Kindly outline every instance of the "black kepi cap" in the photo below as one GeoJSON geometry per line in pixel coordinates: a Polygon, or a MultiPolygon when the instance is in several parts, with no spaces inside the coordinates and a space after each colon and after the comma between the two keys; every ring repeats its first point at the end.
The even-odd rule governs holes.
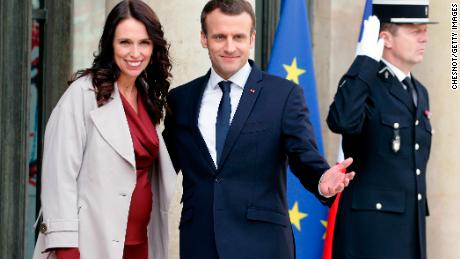
{"type": "Polygon", "coordinates": [[[381,23],[411,24],[434,24],[438,22],[429,21],[429,0],[373,0],[373,7],[372,5],[373,15],[377,16],[381,23]]]}

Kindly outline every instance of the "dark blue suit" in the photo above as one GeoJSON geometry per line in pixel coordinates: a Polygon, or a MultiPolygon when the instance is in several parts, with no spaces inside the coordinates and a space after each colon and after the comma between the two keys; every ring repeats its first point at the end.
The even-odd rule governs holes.
{"type": "Polygon", "coordinates": [[[164,136],[175,167],[183,172],[183,207],[180,224],[180,254],[182,259],[212,259],[218,256],[222,259],[271,259],[289,259],[295,257],[294,241],[288,211],[286,192],[286,168],[289,162],[291,169],[305,187],[320,199],[318,192],[318,184],[320,177],[329,167],[317,150],[303,93],[299,86],[284,79],[267,74],[261,71],[250,61],[252,69],[235,114],[224,146],[220,163],[216,169],[197,125],[202,95],[209,78],[209,72],[204,76],[171,90],[168,100],[171,111],[166,117],[164,136]]]}
{"type": "Polygon", "coordinates": [[[407,259],[426,258],[425,217],[428,213],[426,195],[426,168],[431,146],[431,129],[428,96],[427,90],[416,80],[412,79],[418,95],[418,102],[416,107],[411,97],[403,88],[399,80],[394,76],[383,62],[379,63],[367,57],[358,56],[347,73],[343,77],[333,103],[332,102],[327,120],[330,130],[343,135],[343,149],[346,157],[353,156],[354,162],[349,169],[356,172],[356,177],[342,194],[338,211],[334,237],[333,258],[340,259],[364,258],[407,259]]]}

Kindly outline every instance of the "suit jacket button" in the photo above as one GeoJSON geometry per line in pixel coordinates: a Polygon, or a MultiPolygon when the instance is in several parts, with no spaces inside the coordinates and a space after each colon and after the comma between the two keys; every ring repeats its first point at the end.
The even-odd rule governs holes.
{"type": "Polygon", "coordinates": [[[376,208],[377,210],[381,210],[383,206],[381,203],[376,203],[376,208]]]}
{"type": "Polygon", "coordinates": [[[47,232],[47,225],[45,223],[41,223],[39,227],[39,231],[44,234],[47,232]]]}

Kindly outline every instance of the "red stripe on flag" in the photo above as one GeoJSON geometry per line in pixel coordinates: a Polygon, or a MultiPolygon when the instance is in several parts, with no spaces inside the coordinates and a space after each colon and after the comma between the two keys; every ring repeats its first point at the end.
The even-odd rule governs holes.
{"type": "MultiPolygon", "coordinates": [[[[324,244],[323,259],[332,259],[333,240],[335,224],[336,220],[337,212],[340,198],[342,193],[338,193],[336,198],[328,213],[328,221],[327,225],[326,236],[324,244]]],[[[342,169],[342,173],[346,173],[346,169],[342,169]]]]}
{"type": "Polygon", "coordinates": [[[338,193],[336,198],[332,206],[329,210],[328,218],[328,222],[327,226],[326,235],[324,246],[323,259],[332,259],[333,238],[335,224],[339,202],[342,193],[338,193]]]}

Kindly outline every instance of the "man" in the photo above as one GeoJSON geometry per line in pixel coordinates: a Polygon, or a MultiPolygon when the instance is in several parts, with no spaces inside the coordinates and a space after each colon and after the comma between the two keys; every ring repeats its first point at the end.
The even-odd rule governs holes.
{"type": "Polygon", "coordinates": [[[290,259],[295,257],[293,236],[288,211],[286,195],[286,167],[288,163],[303,185],[325,203],[331,200],[326,198],[334,195],[343,189],[353,177],[354,173],[344,174],[339,172],[351,164],[351,159],[330,169],[317,150],[301,87],[284,79],[263,73],[249,58],[249,53],[255,42],[255,24],[254,11],[246,0],[212,0],[205,5],[201,17],[202,28],[201,37],[202,46],[208,49],[212,67],[207,74],[171,91],[167,102],[172,112],[166,117],[164,136],[175,167],[183,172],[183,207],[180,224],[180,258],[215,259],[250,259],[290,259]]]}
{"type": "Polygon", "coordinates": [[[350,167],[360,176],[342,194],[338,211],[334,235],[333,258],[398,258],[405,259],[426,258],[425,216],[428,215],[426,192],[426,166],[430,151],[432,131],[427,89],[410,74],[415,65],[422,62],[427,42],[428,4],[428,0],[397,1],[383,0],[374,0],[373,9],[375,15],[365,22],[362,42],[357,57],[349,70],[340,81],[338,90],[329,112],[327,122],[331,130],[343,135],[343,148],[345,155],[354,157],[356,162],[350,167]]]}

